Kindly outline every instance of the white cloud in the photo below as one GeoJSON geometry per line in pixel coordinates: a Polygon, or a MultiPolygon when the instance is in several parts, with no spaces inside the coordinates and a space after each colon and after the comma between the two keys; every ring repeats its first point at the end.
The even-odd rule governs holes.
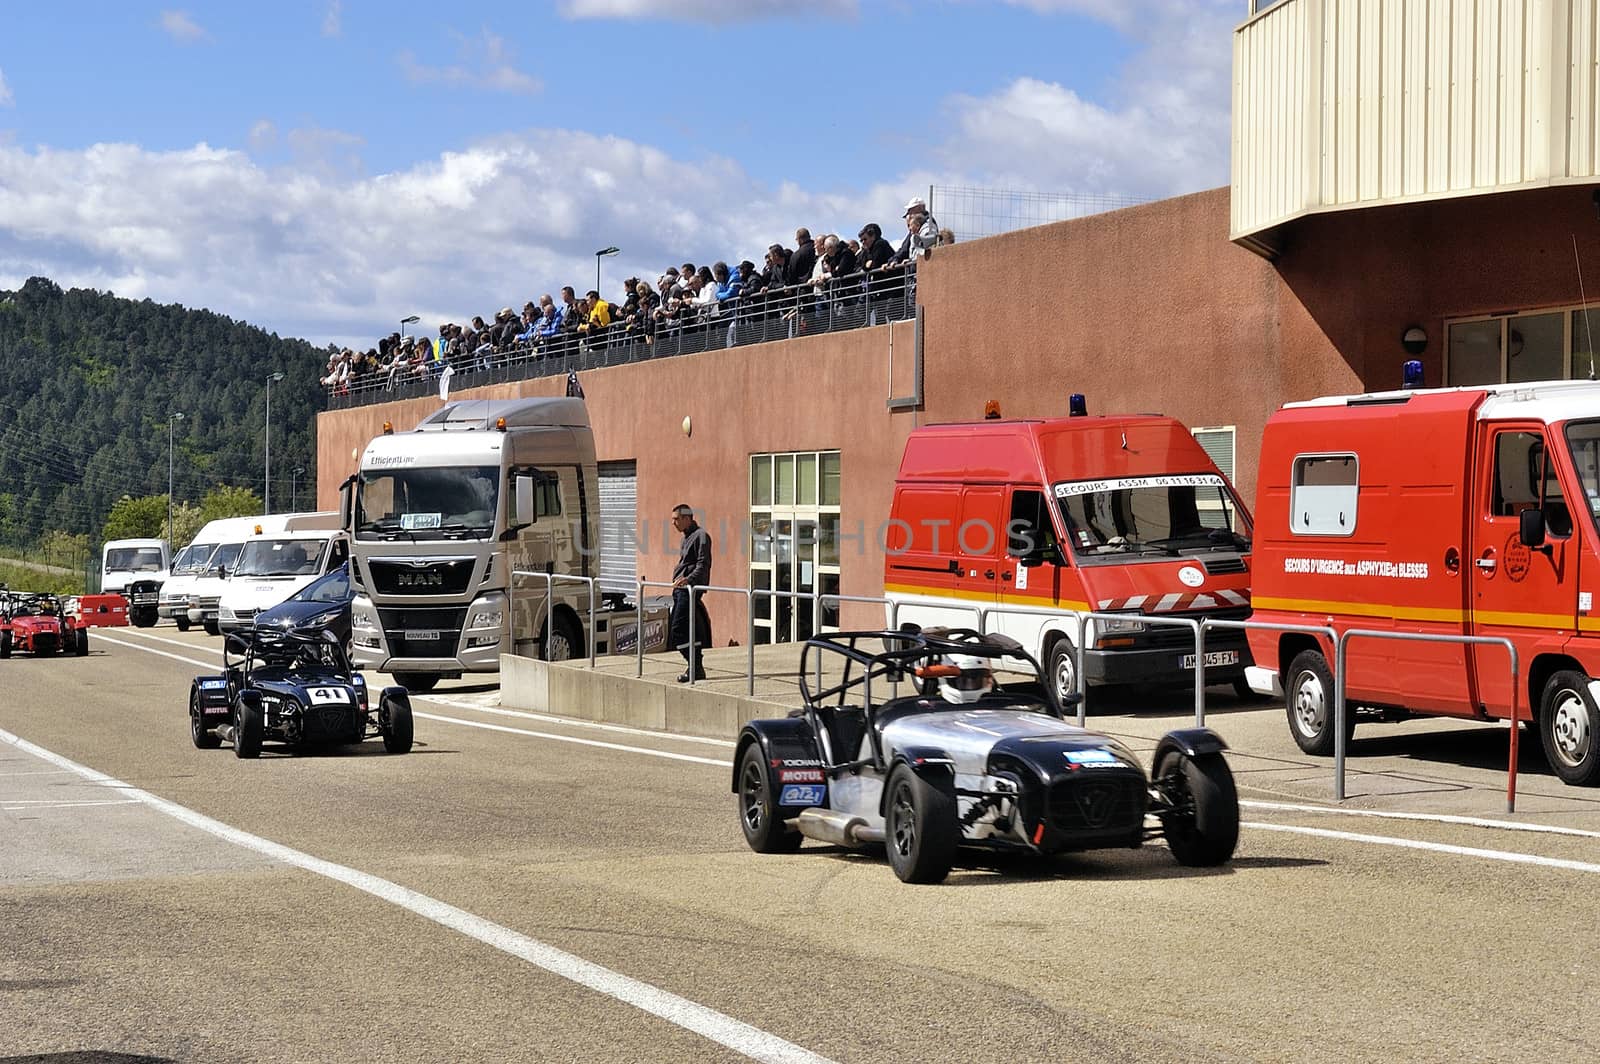
{"type": "Polygon", "coordinates": [[[5,79],[3,70],[0,70],[0,106],[12,106],[14,103],[14,97],[5,79]]]}
{"type": "Polygon", "coordinates": [[[342,33],[341,10],[341,0],[329,0],[328,6],[325,13],[321,30],[323,36],[332,37],[338,37],[342,33]]]}
{"type": "Polygon", "coordinates": [[[253,151],[262,152],[272,149],[277,144],[277,129],[273,122],[267,119],[260,119],[251,126],[248,135],[248,143],[253,151]]]}
{"type": "Polygon", "coordinates": [[[453,33],[457,41],[459,64],[447,66],[421,62],[411,51],[402,52],[396,59],[408,81],[419,84],[435,83],[455,87],[469,87],[492,91],[531,94],[542,90],[542,82],[538,78],[517,69],[514,64],[515,52],[503,38],[484,29],[476,39],[453,33]]]}
{"type": "Polygon", "coordinates": [[[854,17],[858,11],[858,0],[565,0],[560,12],[569,19],[659,19],[689,22],[722,23],[749,21],[778,17],[808,18],[813,17],[854,17]]]}
{"type": "Polygon", "coordinates": [[[194,21],[186,11],[169,9],[161,12],[160,27],[173,39],[183,44],[202,42],[210,39],[208,32],[194,21]]]}

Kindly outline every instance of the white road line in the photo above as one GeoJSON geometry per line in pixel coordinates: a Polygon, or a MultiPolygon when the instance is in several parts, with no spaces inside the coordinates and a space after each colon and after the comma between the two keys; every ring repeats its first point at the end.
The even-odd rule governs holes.
{"type": "Polygon", "coordinates": [[[419,718],[488,730],[623,752],[647,755],[661,758],[731,769],[732,762],[717,759],[619,744],[570,736],[521,729],[479,721],[472,721],[413,710],[413,715],[419,718]]]}
{"type": "Polygon", "coordinates": [[[589,728],[682,742],[733,748],[738,744],[733,741],[646,729],[601,722],[534,713],[487,706],[430,694],[412,696],[413,701],[423,700],[459,709],[569,726],[589,728]]]}
{"type": "Polygon", "coordinates": [[[215,649],[187,641],[182,641],[155,635],[136,628],[126,628],[123,634],[135,636],[139,638],[149,639],[192,650],[205,652],[222,653],[220,648],[215,649]]]}
{"type": "Polygon", "coordinates": [[[0,741],[146,804],[182,822],[264,856],[347,885],[525,961],[548,972],[632,1006],[713,1041],[751,1059],[776,1064],[831,1064],[827,1059],[772,1034],[687,999],[593,963],[451,905],[379,877],[327,861],[233,827],[87,767],[0,729],[0,741]]]}
{"type": "Polygon", "coordinates": [[[1385,836],[1370,835],[1293,825],[1274,824],[1259,822],[1242,822],[1240,826],[1258,830],[1297,834],[1377,845],[1419,850],[1581,872],[1600,873],[1600,864],[1590,863],[1515,852],[1493,850],[1385,836]]]}
{"type": "Polygon", "coordinates": [[[97,638],[103,641],[118,646],[134,649],[168,658],[210,670],[217,670],[220,666],[215,662],[208,662],[182,656],[137,643],[126,642],[101,635],[97,638]]]}
{"type": "Polygon", "coordinates": [[[1600,838],[1600,832],[1559,826],[1517,822],[1450,814],[1430,814],[1356,809],[1306,804],[1280,803],[1240,799],[1240,808],[1318,813],[1361,817],[1429,822],[1591,838],[1600,838]]]}

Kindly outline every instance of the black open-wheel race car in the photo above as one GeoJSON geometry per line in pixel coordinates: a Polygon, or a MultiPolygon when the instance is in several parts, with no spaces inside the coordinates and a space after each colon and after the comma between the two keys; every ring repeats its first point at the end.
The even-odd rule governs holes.
{"type": "Polygon", "coordinates": [[[370,705],[370,692],[362,675],[353,669],[336,635],[316,629],[251,628],[228,634],[224,644],[224,674],[195,677],[189,697],[190,734],[197,749],[212,749],[230,741],[238,758],[258,758],[265,740],[280,743],[293,750],[356,744],[376,735],[389,753],[408,753],[413,746],[413,716],[408,694],[402,686],[385,687],[377,696],[377,706],[370,705]]]}
{"type": "Polygon", "coordinates": [[[1102,848],[1135,848],[1161,836],[1183,866],[1217,866],[1232,858],[1240,828],[1237,793],[1221,737],[1205,727],[1173,730],[1159,740],[1148,776],[1131,750],[1114,738],[1068,723],[1038,662],[1014,639],[967,629],[827,633],[810,639],[802,652],[799,682],[804,705],[784,718],[748,722],[737,741],[732,784],[746,841],[759,853],[793,852],[805,837],[847,848],[883,844],[894,872],[906,883],[938,883],[948,875],[962,848],[1056,854],[1102,848]]]}

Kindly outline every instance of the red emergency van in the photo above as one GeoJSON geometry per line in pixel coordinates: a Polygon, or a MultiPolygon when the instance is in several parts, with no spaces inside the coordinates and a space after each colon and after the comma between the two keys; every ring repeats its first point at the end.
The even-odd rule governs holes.
{"type": "MultiPolygon", "coordinates": [[[[1088,683],[1192,684],[1195,652],[1192,629],[1147,623],[1156,617],[1243,619],[1249,612],[1250,518],[1229,482],[1186,428],[1173,418],[1149,416],[1082,416],[1045,420],[993,420],[917,428],[906,442],[885,537],[885,595],[899,607],[891,619],[923,625],[976,626],[975,605],[1120,614],[1119,619],[1088,621],[1084,670],[1088,683]]],[[[1076,624],[1066,615],[1047,617],[998,612],[988,627],[1016,638],[1047,666],[1059,696],[1077,691],[1076,624]]],[[[1244,695],[1248,648],[1242,631],[1210,632],[1205,655],[1207,681],[1232,685],[1244,695]]]]}
{"type": "MultiPolygon", "coordinates": [[[[1600,383],[1571,381],[1332,397],[1284,405],[1266,424],[1260,451],[1253,592],[1254,620],[1388,631],[1509,637],[1520,656],[1520,718],[1532,710],[1552,769],[1570,784],[1600,783],[1600,682],[1600,616],[1593,608],[1600,572],[1600,383]]],[[[1503,647],[1357,638],[1348,644],[1347,705],[1361,707],[1363,717],[1398,718],[1410,713],[1509,720],[1512,700],[1509,660],[1503,647]]],[[[1251,686],[1261,692],[1285,691],[1290,732],[1303,751],[1325,755],[1333,749],[1333,648],[1324,637],[1252,631],[1251,686]]]]}

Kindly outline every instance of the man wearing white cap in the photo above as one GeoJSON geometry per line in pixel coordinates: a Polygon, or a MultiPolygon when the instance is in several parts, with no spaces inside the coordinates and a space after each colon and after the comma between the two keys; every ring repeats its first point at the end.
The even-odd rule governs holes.
{"type": "Polygon", "coordinates": [[[907,228],[907,235],[890,264],[900,264],[912,259],[925,256],[928,250],[939,244],[939,226],[929,212],[925,202],[920,198],[913,198],[906,205],[903,213],[907,228]]]}

